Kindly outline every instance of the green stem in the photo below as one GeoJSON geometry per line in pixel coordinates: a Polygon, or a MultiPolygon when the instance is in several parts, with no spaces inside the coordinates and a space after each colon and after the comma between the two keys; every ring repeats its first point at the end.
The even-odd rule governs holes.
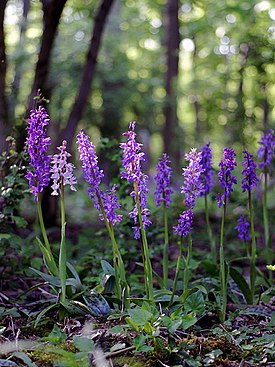
{"type": "Polygon", "coordinates": [[[268,181],[267,173],[267,169],[268,168],[264,167],[264,189],[263,208],[263,215],[264,225],[265,241],[266,249],[269,250],[269,228],[268,219],[267,200],[267,179],[268,181]]]}
{"type": "Polygon", "coordinates": [[[180,249],[177,261],[175,276],[173,284],[171,299],[170,300],[169,305],[168,307],[172,305],[175,294],[176,289],[179,275],[180,269],[180,265],[183,254],[183,236],[181,236],[180,245],[180,249]]]}
{"type": "Polygon", "coordinates": [[[216,244],[213,235],[211,227],[209,218],[208,201],[208,195],[205,195],[205,215],[207,227],[207,230],[211,248],[211,255],[213,263],[214,264],[216,265],[217,263],[217,257],[216,244]]]}
{"type": "Polygon", "coordinates": [[[53,254],[50,246],[45,227],[43,217],[41,202],[41,196],[39,193],[38,195],[37,207],[40,226],[43,238],[45,247],[45,250],[42,250],[45,262],[48,270],[48,271],[53,274],[51,275],[58,276],[59,273],[58,268],[55,262],[53,254]]]}
{"type": "Polygon", "coordinates": [[[163,280],[164,288],[167,288],[168,282],[168,250],[169,246],[168,227],[168,223],[167,208],[165,202],[163,204],[164,224],[164,240],[163,259],[163,280]]]}
{"type": "Polygon", "coordinates": [[[129,298],[130,296],[129,291],[129,287],[126,280],[125,268],[120,252],[119,248],[115,239],[113,226],[109,223],[109,229],[110,229],[109,233],[111,240],[113,248],[114,264],[114,268],[118,268],[118,281],[119,285],[121,281],[121,286],[120,288],[121,294],[122,297],[122,291],[124,294],[122,298],[121,296],[121,298],[122,302],[124,299],[124,305],[126,309],[130,308],[130,302],[129,298]]]}
{"type": "Polygon", "coordinates": [[[254,226],[253,208],[251,190],[248,190],[248,200],[250,216],[251,235],[252,239],[251,247],[250,266],[250,279],[251,291],[252,299],[254,300],[255,289],[256,269],[256,242],[254,226]]]}
{"type": "MultiPolygon", "coordinates": [[[[263,207],[263,211],[264,231],[265,237],[266,255],[266,259],[267,263],[271,263],[272,261],[272,246],[269,231],[269,225],[268,214],[267,201],[268,181],[268,175],[267,168],[265,165],[264,170],[264,188],[263,207]]],[[[272,277],[273,275],[271,270],[269,270],[269,280],[272,281],[272,277]]]]}
{"type": "Polygon", "coordinates": [[[136,197],[136,201],[138,212],[138,216],[143,247],[144,265],[145,288],[146,292],[146,296],[148,299],[153,301],[153,281],[152,268],[149,254],[149,250],[147,240],[146,233],[143,224],[141,209],[139,197],[138,190],[137,182],[134,182],[134,188],[136,197]]]}
{"type": "Polygon", "coordinates": [[[190,275],[190,262],[192,255],[192,240],[191,233],[188,233],[188,242],[187,253],[186,262],[186,266],[184,270],[184,292],[188,290],[190,275]]]}
{"type": "Polygon", "coordinates": [[[51,250],[49,242],[46,231],[43,218],[41,202],[41,196],[39,193],[38,196],[37,207],[39,219],[40,225],[41,230],[44,241],[45,246],[50,253],[51,251],[51,250]]]}
{"type": "Polygon", "coordinates": [[[226,306],[227,302],[226,281],[225,267],[224,250],[224,226],[225,222],[226,206],[226,200],[223,206],[223,210],[221,226],[220,241],[220,283],[221,287],[222,305],[221,322],[225,322],[226,306]]]}
{"type": "Polygon", "coordinates": [[[61,285],[61,303],[65,302],[66,296],[66,277],[67,279],[66,265],[67,261],[66,256],[66,246],[65,229],[66,225],[65,218],[65,203],[64,190],[64,186],[65,185],[61,184],[61,239],[59,257],[59,274],[61,285]]]}
{"type": "Polygon", "coordinates": [[[120,251],[115,239],[113,226],[109,223],[103,204],[101,197],[99,193],[97,193],[98,200],[107,230],[109,234],[112,243],[113,253],[113,258],[115,278],[115,293],[117,298],[122,301],[122,298],[124,298],[124,304],[126,308],[130,308],[129,291],[129,287],[126,281],[125,268],[120,252],[120,251]],[[124,293],[124,297],[122,297],[122,290],[124,293]]]}

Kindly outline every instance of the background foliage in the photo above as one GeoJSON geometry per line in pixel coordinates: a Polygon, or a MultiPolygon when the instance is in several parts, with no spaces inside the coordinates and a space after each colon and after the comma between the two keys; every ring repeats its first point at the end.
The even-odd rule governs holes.
{"type": "MultiPolygon", "coordinates": [[[[275,11],[270,1],[240,1],[230,0],[218,2],[212,0],[202,1],[172,1],[177,4],[180,40],[178,52],[179,62],[178,74],[172,81],[175,87],[173,95],[167,95],[165,84],[165,74],[168,67],[167,55],[168,19],[167,9],[170,1],[133,0],[115,0],[107,20],[99,52],[97,68],[85,109],[77,128],[85,127],[96,143],[100,136],[118,137],[130,120],[137,120],[142,127],[145,147],[155,159],[163,149],[163,132],[167,123],[163,108],[170,103],[177,109],[172,122],[176,133],[172,136],[174,145],[181,155],[193,145],[199,146],[211,139],[214,145],[214,157],[227,144],[235,147],[256,144],[263,130],[274,127],[275,114],[274,103],[274,27],[275,11]]],[[[53,52],[50,56],[50,66],[45,85],[41,86],[42,92],[52,100],[48,109],[54,124],[52,135],[60,139],[62,129],[66,126],[79,86],[96,14],[102,2],[93,0],[80,1],[67,0],[65,4],[54,40],[53,52]]],[[[43,15],[42,6],[49,6],[50,1],[7,0],[4,16],[4,32],[6,48],[6,83],[4,92],[8,107],[8,130],[15,129],[19,135],[24,133],[25,125],[23,118],[28,108],[28,98],[31,92],[37,60],[43,34],[43,15]]]]}

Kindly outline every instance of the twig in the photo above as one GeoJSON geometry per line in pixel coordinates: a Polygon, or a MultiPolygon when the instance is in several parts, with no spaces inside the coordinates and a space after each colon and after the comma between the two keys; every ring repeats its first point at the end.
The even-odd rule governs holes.
{"type": "Polygon", "coordinates": [[[158,360],[158,364],[159,362],[161,366],[166,367],[171,367],[167,365],[162,362],[158,359],[157,362],[158,360]]]}
{"type": "Polygon", "coordinates": [[[122,354],[126,353],[135,349],[135,346],[130,346],[130,347],[122,349],[112,352],[109,353],[105,355],[106,359],[107,357],[108,359],[119,355],[122,354]]]}

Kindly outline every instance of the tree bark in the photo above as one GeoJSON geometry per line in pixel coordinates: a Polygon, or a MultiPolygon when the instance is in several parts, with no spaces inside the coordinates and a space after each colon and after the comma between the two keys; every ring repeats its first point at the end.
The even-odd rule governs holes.
{"type": "Polygon", "coordinates": [[[41,0],[43,8],[43,18],[44,28],[41,41],[41,45],[36,66],[34,79],[30,96],[28,102],[27,118],[30,110],[33,106],[33,99],[37,94],[39,89],[44,98],[48,98],[47,79],[48,78],[51,55],[53,48],[55,38],[62,13],[67,0],[41,0]]]}
{"type": "Polygon", "coordinates": [[[61,133],[61,140],[67,140],[68,144],[67,145],[68,150],[71,150],[72,143],[78,123],[83,115],[90,93],[93,79],[94,78],[100,44],[107,18],[114,0],[102,0],[101,4],[97,12],[93,29],[92,36],[83,71],[80,85],[78,94],[76,97],[73,107],[69,116],[67,124],[65,128],[61,133]]]}
{"type": "Polygon", "coordinates": [[[170,157],[173,163],[176,165],[180,158],[179,148],[177,142],[177,118],[176,87],[176,82],[178,74],[179,50],[179,38],[180,40],[179,32],[178,9],[179,5],[178,0],[167,0],[167,34],[166,38],[167,56],[167,69],[165,77],[166,100],[164,109],[165,122],[163,136],[164,134],[164,145],[165,151],[170,157]]]}
{"type": "Polygon", "coordinates": [[[241,146],[245,146],[245,138],[243,132],[244,131],[246,115],[245,116],[244,93],[243,89],[244,77],[245,68],[246,66],[248,57],[250,52],[250,48],[248,44],[244,43],[243,43],[241,47],[240,62],[240,71],[239,69],[240,78],[238,88],[238,93],[236,98],[238,105],[234,119],[235,119],[236,124],[236,128],[233,133],[233,141],[238,141],[243,145],[241,146]]]}
{"type": "Polygon", "coordinates": [[[8,113],[6,97],[5,91],[6,83],[5,81],[6,77],[6,72],[7,68],[6,61],[5,42],[4,27],[4,19],[5,11],[7,0],[1,0],[0,3],[0,153],[6,149],[6,143],[5,139],[9,131],[8,126],[8,113]]]}
{"type": "MultiPolygon", "coordinates": [[[[18,60],[15,61],[15,71],[14,78],[12,83],[11,92],[11,99],[9,104],[10,106],[10,110],[9,112],[11,117],[14,122],[16,117],[15,112],[16,106],[18,102],[18,93],[19,91],[22,74],[22,64],[26,62],[27,62],[25,55],[24,56],[23,62],[18,60]]],[[[23,48],[25,48],[26,33],[27,25],[27,21],[28,15],[30,8],[30,0],[24,0],[23,3],[23,9],[22,20],[20,26],[20,37],[17,46],[23,48]]]]}

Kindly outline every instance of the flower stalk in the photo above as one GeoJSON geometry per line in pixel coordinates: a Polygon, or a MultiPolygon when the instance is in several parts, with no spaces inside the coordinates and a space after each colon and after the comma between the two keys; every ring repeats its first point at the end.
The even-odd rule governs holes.
{"type": "Polygon", "coordinates": [[[174,298],[177,286],[177,284],[179,276],[181,264],[181,261],[183,257],[183,237],[182,235],[180,239],[179,254],[177,260],[176,270],[173,285],[171,298],[169,304],[168,308],[169,307],[172,305],[174,298]]]}
{"type": "Polygon", "coordinates": [[[217,264],[217,256],[216,245],[215,241],[210,224],[209,216],[208,203],[208,195],[213,185],[213,179],[214,171],[212,167],[212,150],[210,147],[210,142],[202,146],[201,153],[201,164],[204,170],[201,174],[200,180],[203,185],[200,196],[204,196],[205,212],[205,216],[208,236],[210,244],[211,252],[211,256],[213,264],[217,264]]]}
{"type": "Polygon", "coordinates": [[[250,217],[251,234],[251,238],[252,242],[251,243],[250,264],[250,280],[251,292],[252,300],[254,300],[255,289],[256,271],[256,241],[254,225],[254,219],[253,210],[252,197],[251,190],[248,190],[248,201],[250,217]]]}
{"type": "Polygon", "coordinates": [[[64,186],[62,182],[60,191],[61,199],[61,240],[60,244],[59,261],[59,275],[61,283],[61,303],[64,303],[66,298],[66,284],[67,274],[66,269],[67,265],[66,248],[65,227],[66,227],[65,214],[65,205],[64,186]]]}
{"type": "Polygon", "coordinates": [[[172,170],[169,163],[171,163],[167,154],[163,153],[162,157],[160,158],[158,163],[156,167],[156,174],[154,178],[156,182],[155,201],[157,208],[162,204],[163,210],[164,236],[163,259],[163,282],[164,288],[167,288],[168,280],[168,252],[169,246],[168,223],[168,215],[167,210],[170,206],[171,202],[171,195],[173,191],[171,187],[171,182],[172,170]]]}
{"type": "Polygon", "coordinates": [[[163,211],[164,231],[164,239],[163,258],[163,280],[164,288],[167,288],[168,284],[168,262],[169,248],[169,244],[168,225],[168,221],[167,208],[165,203],[163,203],[163,211]]]}
{"type": "Polygon", "coordinates": [[[146,234],[143,223],[142,214],[139,196],[138,191],[138,187],[136,182],[134,182],[134,188],[136,196],[136,202],[138,211],[138,215],[140,230],[142,242],[142,251],[144,259],[144,270],[145,284],[146,296],[149,300],[153,300],[153,280],[152,267],[150,259],[149,250],[146,234]]]}
{"type": "MultiPolygon", "coordinates": [[[[268,169],[272,162],[274,156],[275,142],[275,136],[274,131],[270,129],[264,134],[259,142],[260,147],[257,152],[259,161],[259,168],[264,170],[264,181],[263,204],[263,215],[264,231],[266,251],[266,259],[267,263],[274,260],[273,259],[272,246],[269,227],[269,223],[267,203],[268,181],[268,169]]],[[[272,271],[269,270],[269,278],[272,282],[272,271]]]]}
{"type": "Polygon", "coordinates": [[[221,314],[220,316],[221,322],[224,322],[226,314],[227,298],[227,277],[225,264],[224,249],[224,232],[226,211],[227,203],[229,199],[230,194],[233,190],[233,184],[236,184],[237,182],[236,176],[232,176],[232,172],[237,164],[235,158],[236,155],[233,149],[224,148],[224,152],[223,157],[219,164],[220,170],[218,174],[218,178],[221,186],[223,190],[222,194],[219,193],[217,197],[218,207],[223,207],[222,217],[221,221],[220,244],[219,252],[220,256],[220,287],[222,303],[221,308],[221,314]]]}
{"type": "Polygon", "coordinates": [[[192,255],[192,238],[191,233],[188,233],[187,240],[188,245],[187,248],[187,253],[185,265],[184,274],[184,280],[183,289],[185,293],[188,289],[190,276],[190,262],[192,255]]]}
{"type": "Polygon", "coordinates": [[[210,223],[209,214],[208,201],[208,197],[207,193],[204,197],[205,211],[205,217],[207,229],[208,236],[210,243],[211,252],[211,256],[213,264],[217,265],[217,255],[216,244],[215,240],[213,236],[212,229],[210,223]]]}
{"type": "Polygon", "coordinates": [[[138,240],[141,236],[142,246],[142,257],[144,268],[145,289],[147,298],[153,301],[153,282],[152,267],[149,254],[149,249],[145,230],[151,223],[148,217],[150,212],[147,208],[147,198],[148,190],[147,185],[148,177],[141,171],[141,161],[144,161],[144,154],[141,150],[142,144],[136,142],[135,122],[130,122],[128,131],[122,134],[127,137],[127,143],[121,143],[120,146],[123,150],[123,156],[122,165],[124,169],[121,173],[121,177],[133,185],[133,190],[129,195],[134,198],[135,204],[134,208],[130,213],[130,218],[134,219],[134,238],[138,240]]]}
{"type": "Polygon", "coordinates": [[[251,294],[253,300],[254,298],[255,289],[256,271],[256,242],[254,226],[253,206],[252,199],[252,191],[253,187],[256,187],[259,180],[256,174],[256,170],[257,166],[253,159],[253,154],[252,156],[247,150],[243,151],[244,155],[244,160],[241,165],[245,167],[242,171],[244,177],[242,180],[242,186],[243,192],[248,191],[248,202],[250,218],[251,236],[251,251],[249,251],[250,263],[250,278],[251,294]]]}
{"type": "Polygon", "coordinates": [[[120,208],[116,194],[116,185],[113,186],[111,190],[107,190],[107,192],[103,192],[99,187],[102,179],[104,175],[102,170],[99,169],[98,164],[98,158],[95,151],[95,146],[90,141],[89,136],[85,134],[82,129],[77,136],[78,149],[80,153],[80,158],[82,162],[82,168],[85,179],[89,185],[88,192],[96,208],[100,213],[99,218],[104,221],[112,244],[113,256],[113,261],[115,277],[115,295],[120,300],[123,307],[129,308],[130,304],[129,297],[129,288],[126,281],[125,268],[120,252],[119,248],[115,239],[114,230],[114,225],[122,219],[122,215],[116,214],[116,209],[120,208]]]}
{"type": "Polygon", "coordinates": [[[222,300],[221,311],[221,317],[220,315],[221,322],[224,322],[225,320],[227,301],[227,279],[225,267],[224,246],[224,228],[225,224],[226,208],[226,198],[223,207],[222,218],[221,223],[220,244],[219,254],[220,260],[219,258],[220,264],[220,273],[219,271],[220,283],[222,300]]]}
{"type": "MultiPolygon", "coordinates": [[[[184,291],[188,289],[189,284],[190,272],[190,262],[192,255],[192,243],[191,232],[193,221],[193,209],[195,205],[196,198],[200,196],[204,186],[201,180],[201,176],[205,169],[202,167],[201,160],[202,153],[193,148],[189,153],[185,155],[185,159],[190,162],[189,163],[188,167],[183,169],[183,175],[185,179],[183,184],[181,192],[185,194],[185,202],[186,210],[180,215],[177,226],[174,226],[175,234],[179,234],[181,236],[188,237],[188,241],[187,256],[185,260],[184,277],[184,291]]],[[[179,256],[182,256],[180,251],[179,256]]]]}
{"type": "Polygon", "coordinates": [[[49,242],[45,227],[44,222],[41,203],[41,194],[38,194],[37,199],[37,209],[39,220],[40,227],[42,235],[44,242],[44,246],[39,240],[38,242],[45,261],[46,266],[48,270],[52,275],[57,276],[58,276],[59,273],[58,268],[54,259],[54,258],[49,242]]]}

